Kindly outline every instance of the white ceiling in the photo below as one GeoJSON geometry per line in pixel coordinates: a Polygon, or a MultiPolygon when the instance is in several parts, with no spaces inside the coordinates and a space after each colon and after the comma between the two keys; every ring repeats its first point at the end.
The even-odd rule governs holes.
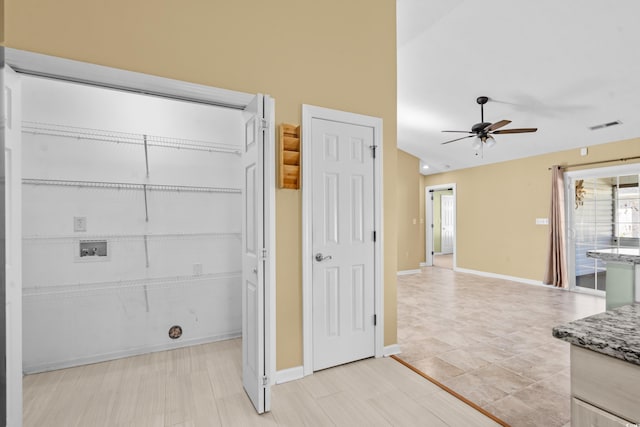
{"type": "Polygon", "coordinates": [[[640,0],[543,0],[539,1],[505,0],[397,0],[398,62],[398,147],[420,158],[430,168],[422,173],[429,174],[481,165],[573,148],[578,148],[640,136],[640,0]],[[468,130],[480,120],[480,108],[476,101],[477,96],[487,96],[491,99],[485,106],[485,121],[492,122],[507,119],[513,122],[503,128],[538,127],[537,133],[496,135],[497,144],[480,155],[471,147],[474,137],[444,145],[440,143],[464,134],[441,133],[442,130],[468,130]],[[587,127],[620,119],[623,125],[592,131],[587,127]]]}

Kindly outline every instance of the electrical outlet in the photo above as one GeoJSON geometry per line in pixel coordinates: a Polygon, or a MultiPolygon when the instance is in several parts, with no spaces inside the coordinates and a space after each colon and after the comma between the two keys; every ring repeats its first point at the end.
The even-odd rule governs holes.
{"type": "Polygon", "coordinates": [[[87,230],[87,218],[85,217],[74,217],[74,232],[86,232],[87,230]]]}
{"type": "Polygon", "coordinates": [[[549,222],[548,218],[536,218],[536,222],[535,220],[536,225],[548,225],[549,223],[549,222]]]}
{"type": "Polygon", "coordinates": [[[194,276],[198,276],[203,274],[203,265],[200,263],[195,263],[197,264],[193,264],[193,274],[194,276]]]}

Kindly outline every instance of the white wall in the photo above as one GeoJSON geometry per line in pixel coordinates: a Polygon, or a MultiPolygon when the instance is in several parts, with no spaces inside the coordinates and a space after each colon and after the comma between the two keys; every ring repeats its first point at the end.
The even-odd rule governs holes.
{"type": "MultiPolygon", "coordinates": [[[[145,221],[144,193],[140,189],[96,188],[23,184],[23,238],[24,371],[32,372],[85,363],[138,353],[239,336],[241,329],[240,283],[241,261],[241,197],[239,193],[195,192],[152,190],[147,193],[149,222],[145,221]],[[109,257],[79,259],[78,240],[91,238],[108,240],[109,257]],[[179,340],[170,340],[166,332],[173,325],[181,325],[184,332],[179,340]],[[74,217],[86,217],[87,232],[74,232],[74,217]],[[147,242],[148,268],[144,235],[147,242]]],[[[208,143],[239,146],[243,138],[244,125],[239,111],[25,76],[23,84],[23,117],[26,131],[23,135],[23,177],[29,179],[53,179],[185,186],[242,188],[241,156],[235,154],[149,146],[149,174],[146,178],[144,145],[99,141],[106,131],[123,132],[203,141],[200,145],[208,143]],[[35,128],[70,130],[57,125],[96,129],[81,138],[30,133],[35,128]]]]}

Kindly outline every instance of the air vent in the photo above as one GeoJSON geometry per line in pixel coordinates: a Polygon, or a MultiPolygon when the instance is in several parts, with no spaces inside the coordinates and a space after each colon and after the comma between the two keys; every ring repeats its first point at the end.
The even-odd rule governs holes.
{"type": "Polygon", "coordinates": [[[618,120],[614,121],[589,127],[590,130],[596,130],[618,125],[622,124],[622,122],[618,120]]]}

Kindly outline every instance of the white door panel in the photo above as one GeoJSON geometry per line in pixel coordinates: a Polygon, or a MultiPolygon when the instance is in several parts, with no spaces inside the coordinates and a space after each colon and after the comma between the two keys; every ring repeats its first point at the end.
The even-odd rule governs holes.
{"type": "Polygon", "coordinates": [[[453,252],[453,241],[455,237],[454,208],[454,196],[450,195],[441,195],[441,253],[448,254],[453,252]]]}
{"type": "Polygon", "coordinates": [[[375,355],[374,301],[374,204],[373,187],[374,165],[371,149],[373,142],[373,128],[313,118],[312,124],[313,156],[312,229],[312,243],[314,256],[313,271],[313,369],[318,370],[375,355]]]}
{"type": "Polygon", "coordinates": [[[267,225],[265,224],[266,212],[265,196],[266,192],[264,171],[265,165],[265,138],[262,126],[262,120],[265,114],[265,104],[263,95],[258,95],[246,109],[247,115],[243,160],[244,178],[243,207],[243,233],[242,312],[242,322],[243,386],[259,414],[270,410],[270,388],[267,379],[269,362],[268,337],[265,300],[268,277],[266,271],[267,225]]]}

